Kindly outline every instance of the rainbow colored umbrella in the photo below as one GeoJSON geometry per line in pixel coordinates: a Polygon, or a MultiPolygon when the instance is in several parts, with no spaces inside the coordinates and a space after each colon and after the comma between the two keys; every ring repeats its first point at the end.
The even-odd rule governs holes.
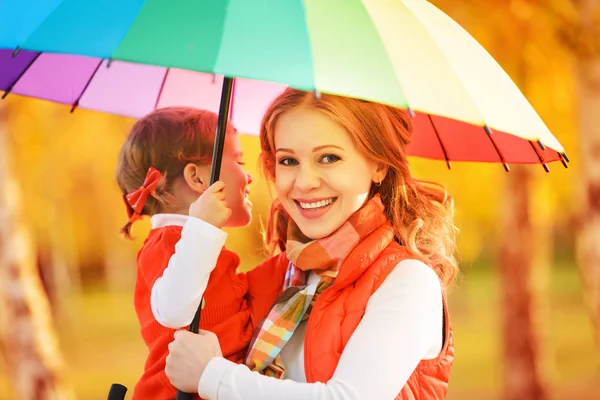
{"type": "Polygon", "coordinates": [[[473,38],[449,17],[426,0],[72,0],[18,1],[0,3],[4,23],[0,27],[0,91],[40,98],[79,107],[138,118],[160,106],[187,105],[219,111],[222,102],[222,123],[229,117],[241,132],[257,133],[260,119],[271,100],[287,86],[304,90],[355,97],[408,109],[414,117],[415,132],[409,155],[445,160],[494,162],[510,163],[541,163],[547,169],[546,163],[561,160],[565,166],[568,159],[562,147],[505,72],[473,38]]]}

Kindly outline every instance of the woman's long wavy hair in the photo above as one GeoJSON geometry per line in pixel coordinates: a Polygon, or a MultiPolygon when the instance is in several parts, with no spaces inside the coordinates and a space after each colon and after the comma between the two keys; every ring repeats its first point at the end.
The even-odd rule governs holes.
{"type": "MultiPolygon", "coordinates": [[[[286,112],[297,107],[305,107],[320,111],[344,128],[350,135],[361,154],[371,161],[388,166],[388,172],[380,186],[372,185],[371,195],[380,194],[386,213],[394,228],[398,242],[411,250],[414,255],[432,268],[446,287],[450,285],[459,270],[455,255],[457,230],[453,223],[454,208],[452,199],[443,186],[411,177],[406,152],[412,132],[410,117],[402,110],[381,104],[350,98],[323,94],[317,97],[310,93],[288,88],[273,102],[262,120],[260,138],[262,151],[260,162],[263,172],[269,181],[275,182],[275,152],[274,133],[279,117],[286,112]]],[[[272,252],[285,250],[289,216],[276,198],[273,204],[265,232],[265,240],[272,252]]]]}

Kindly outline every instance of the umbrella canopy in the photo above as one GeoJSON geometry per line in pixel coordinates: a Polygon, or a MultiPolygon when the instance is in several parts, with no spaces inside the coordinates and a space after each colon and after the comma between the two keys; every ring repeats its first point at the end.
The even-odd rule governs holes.
{"type": "Polygon", "coordinates": [[[415,133],[408,154],[444,160],[514,163],[542,163],[567,159],[564,150],[505,72],[471,36],[449,17],[425,0],[218,0],[207,2],[192,0],[47,0],[38,2],[17,1],[0,5],[0,12],[7,21],[0,30],[0,90],[118,114],[139,117],[156,108],[171,105],[188,105],[217,110],[220,104],[222,77],[235,78],[230,113],[233,122],[241,132],[256,133],[262,114],[272,99],[287,86],[305,90],[360,98],[408,109],[414,117],[415,133]]]}

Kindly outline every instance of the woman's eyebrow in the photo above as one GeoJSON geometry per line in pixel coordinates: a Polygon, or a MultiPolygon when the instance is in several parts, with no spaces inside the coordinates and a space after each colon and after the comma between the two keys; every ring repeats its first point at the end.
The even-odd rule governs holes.
{"type": "Polygon", "coordinates": [[[328,145],[324,145],[313,148],[313,152],[316,152],[323,149],[328,148],[336,148],[340,150],[345,150],[341,147],[336,145],[332,145],[330,144],[328,145]]]}
{"type": "MultiPolygon", "coordinates": [[[[313,148],[312,151],[315,152],[328,148],[335,148],[343,151],[344,149],[341,147],[336,145],[328,144],[329,145],[324,145],[318,146],[313,148]]],[[[276,148],[276,153],[279,152],[284,152],[293,153],[295,152],[291,149],[285,148],[278,148],[277,150],[276,148]]]]}

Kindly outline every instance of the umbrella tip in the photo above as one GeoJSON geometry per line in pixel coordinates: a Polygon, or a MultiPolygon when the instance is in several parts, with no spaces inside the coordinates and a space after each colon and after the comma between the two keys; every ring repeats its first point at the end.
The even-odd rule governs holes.
{"type": "Polygon", "coordinates": [[[537,143],[542,150],[545,150],[546,149],[545,145],[540,141],[542,140],[538,140],[537,143]]]}
{"type": "Polygon", "coordinates": [[[106,66],[108,69],[111,65],[113,60],[112,58],[108,58],[107,61],[106,66]]]}
{"type": "Polygon", "coordinates": [[[570,162],[570,160],[566,153],[565,152],[563,152],[559,154],[563,157],[568,164],[570,162]]]}
{"type": "Polygon", "coordinates": [[[488,124],[484,125],[484,129],[487,135],[491,136],[492,134],[492,132],[488,125],[486,125],[488,124]]]}
{"type": "Polygon", "coordinates": [[[415,114],[414,110],[410,107],[407,107],[408,112],[410,116],[410,117],[414,118],[416,114],[415,114]]]}
{"type": "Polygon", "coordinates": [[[16,57],[16,56],[20,51],[21,50],[19,46],[17,46],[12,53],[12,56],[13,58],[16,57]]]}
{"type": "Polygon", "coordinates": [[[568,168],[568,164],[569,160],[568,156],[563,151],[562,153],[558,152],[559,158],[561,162],[564,167],[564,168],[568,168]]]}
{"type": "Polygon", "coordinates": [[[71,109],[70,108],[70,113],[72,113],[76,110],[78,106],[78,102],[74,102],[76,103],[73,103],[71,109]]]}
{"type": "Polygon", "coordinates": [[[321,98],[321,94],[319,90],[315,89],[313,92],[314,95],[317,100],[320,100],[321,98]]]}
{"type": "Polygon", "coordinates": [[[549,173],[550,171],[550,170],[547,164],[545,163],[542,164],[542,165],[546,173],[549,173]]]}
{"type": "Polygon", "coordinates": [[[507,163],[502,163],[505,171],[508,172],[510,172],[510,168],[507,163]]]}

